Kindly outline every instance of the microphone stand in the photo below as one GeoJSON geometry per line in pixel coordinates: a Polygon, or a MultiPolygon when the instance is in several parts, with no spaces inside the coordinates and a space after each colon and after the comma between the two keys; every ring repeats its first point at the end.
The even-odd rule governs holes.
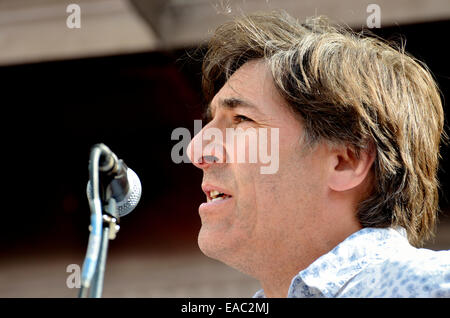
{"type": "Polygon", "coordinates": [[[107,254],[109,240],[115,239],[117,233],[120,228],[121,227],[117,224],[119,219],[116,209],[116,201],[112,198],[111,198],[105,210],[108,212],[103,214],[103,230],[100,249],[99,252],[99,257],[92,283],[90,291],[90,298],[101,298],[103,288],[104,276],[107,254]]]}
{"type": "Polygon", "coordinates": [[[100,200],[98,166],[100,156],[103,150],[101,144],[93,147],[91,152],[90,169],[90,180],[92,196],[88,195],[91,211],[91,225],[89,226],[90,234],[86,256],[83,265],[79,298],[100,298],[103,290],[104,275],[109,241],[115,239],[116,235],[120,228],[119,224],[119,218],[116,205],[116,201],[112,198],[107,199],[108,205],[103,208],[100,200]]]}

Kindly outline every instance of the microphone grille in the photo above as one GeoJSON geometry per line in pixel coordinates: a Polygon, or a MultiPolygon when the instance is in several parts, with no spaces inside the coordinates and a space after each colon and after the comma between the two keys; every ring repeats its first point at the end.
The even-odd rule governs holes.
{"type": "Polygon", "coordinates": [[[125,199],[117,203],[117,211],[120,218],[130,213],[137,205],[141,197],[142,189],[141,183],[139,178],[135,172],[131,169],[127,167],[127,173],[130,190],[127,194],[125,199]]]}
{"type": "MultiPolygon", "coordinates": [[[[139,178],[135,172],[131,169],[127,167],[127,177],[129,185],[129,190],[125,197],[120,201],[116,203],[117,212],[120,218],[132,212],[137,205],[141,197],[142,189],[141,183],[139,178]]],[[[90,180],[87,184],[86,192],[89,199],[93,199],[92,190],[90,180]]]]}

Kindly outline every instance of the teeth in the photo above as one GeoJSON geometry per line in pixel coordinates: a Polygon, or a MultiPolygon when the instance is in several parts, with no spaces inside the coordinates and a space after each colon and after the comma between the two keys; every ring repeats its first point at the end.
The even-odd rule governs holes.
{"type": "Polygon", "coordinates": [[[212,190],[209,194],[211,197],[211,199],[214,199],[221,194],[220,192],[216,190],[212,190]]]}
{"type": "Polygon", "coordinates": [[[209,196],[207,200],[208,202],[212,202],[225,199],[229,197],[229,196],[216,190],[212,190],[209,192],[209,196]]]}
{"type": "Polygon", "coordinates": [[[211,198],[214,198],[216,197],[221,193],[216,190],[212,190],[210,193],[211,198]]]}

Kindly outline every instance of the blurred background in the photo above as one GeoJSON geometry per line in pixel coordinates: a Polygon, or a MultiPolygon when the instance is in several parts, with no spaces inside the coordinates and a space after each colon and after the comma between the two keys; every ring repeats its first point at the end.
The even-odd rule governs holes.
{"type": "MultiPolygon", "coordinates": [[[[139,175],[144,191],[137,209],[120,220],[121,228],[116,239],[110,242],[103,297],[251,297],[260,286],[257,281],[205,256],[199,251],[196,240],[200,225],[197,209],[204,198],[200,188],[202,172],[189,164],[174,164],[169,156],[176,141],[171,141],[171,132],[178,127],[187,127],[193,134],[193,120],[201,118],[202,98],[200,90],[201,49],[216,26],[234,15],[259,10],[283,9],[300,19],[324,13],[337,23],[346,24],[357,30],[367,27],[368,5],[374,1],[290,0],[251,0],[229,1],[199,0],[1,0],[0,6],[0,96],[2,131],[3,186],[9,190],[2,201],[0,243],[0,297],[77,297],[78,290],[66,287],[67,265],[82,264],[86,251],[88,237],[89,209],[85,193],[90,146],[99,142],[105,143],[139,175]],[[65,12],[70,3],[77,3],[81,9],[81,28],[68,29],[66,21],[71,13],[65,12]]],[[[446,0],[401,0],[397,1],[377,0],[381,15],[381,28],[373,28],[373,32],[393,41],[406,40],[406,50],[427,64],[435,76],[445,100],[449,100],[450,74],[446,44],[450,27],[450,2],[446,0]]],[[[440,175],[442,211],[436,239],[425,246],[432,249],[450,249],[450,218],[448,196],[450,185],[448,148],[443,145],[440,175]]],[[[449,106],[444,104],[448,119],[449,106]]]]}

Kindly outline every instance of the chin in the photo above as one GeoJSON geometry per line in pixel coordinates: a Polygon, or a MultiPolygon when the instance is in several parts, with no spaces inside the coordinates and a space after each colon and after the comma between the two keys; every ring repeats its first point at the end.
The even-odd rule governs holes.
{"type": "Polygon", "coordinates": [[[202,225],[198,237],[198,245],[201,251],[207,256],[221,261],[226,263],[230,259],[234,258],[238,252],[238,248],[242,245],[243,240],[239,237],[238,233],[233,233],[232,229],[228,228],[219,227],[219,228],[202,225]]]}
{"type": "Polygon", "coordinates": [[[248,245],[246,249],[245,238],[231,235],[226,235],[226,233],[213,231],[202,228],[199,233],[198,238],[198,245],[203,254],[210,258],[217,260],[246,274],[251,275],[247,268],[248,267],[246,254],[249,252],[248,245]]]}
{"type": "Polygon", "coordinates": [[[208,231],[202,228],[199,233],[198,238],[198,245],[203,254],[204,254],[209,257],[214,259],[221,260],[220,255],[224,253],[220,251],[223,250],[223,239],[219,243],[217,239],[219,235],[214,235],[208,231]]]}

